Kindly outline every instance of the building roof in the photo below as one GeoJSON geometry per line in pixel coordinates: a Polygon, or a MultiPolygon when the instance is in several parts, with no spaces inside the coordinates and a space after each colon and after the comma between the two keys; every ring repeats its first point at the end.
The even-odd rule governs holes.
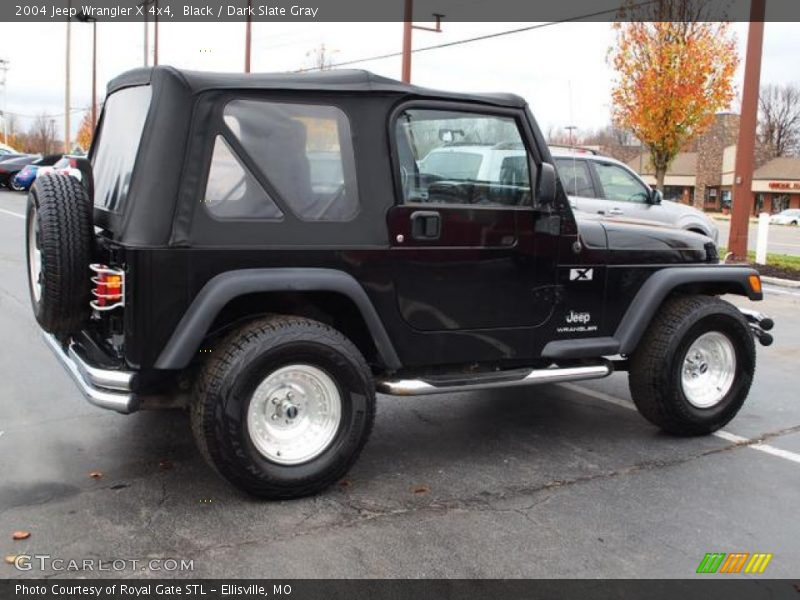
{"type": "Polygon", "coordinates": [[[501,106],[526,107],[526,100],[513,94],[472,94],[433,90],[382,77],[365,70],[333,70],[298,73],[223,73],[192,71],[162,65],[154,67],[134,69],[121,74],[108,83],[107,94],[126,87],[155,84],[160,81],[170,80],[192,94],[210,90],[242,89],[247,90],[259,89],[321,91],[339,91],[369,93],[397,93],[416,96],[483,102],[501,106]]]}
{"type": "MultiPolygon", "coordinates": [[[[668,169],[666,175],[669,176],[696,176],[697,172],[697,166],[698,152],[681,152],[675,158],[668,169]]],[[[642,153],[626,163],[628,166],[636,171],[641,175],[655,175],[654,169],[651,162],[649,153],[642,153]]]]}
{"type": "Polygon", "coordinates": [[[794,157],[779,157],[771,160],[763,165],[754,172],[753,179],[758,180],[800,180],[800,158],[794,157]]]}

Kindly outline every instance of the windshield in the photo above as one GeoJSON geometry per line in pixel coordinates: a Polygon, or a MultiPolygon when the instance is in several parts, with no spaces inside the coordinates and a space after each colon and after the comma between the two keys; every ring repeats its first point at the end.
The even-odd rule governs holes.
{"type": "Polygon", "coordinates": [[[800,209],[786,209],[779,214],[782,216],[789,216],[793,217],[796,216],[800,216],[800,209]]]}
{"type": "Polygon", "coordinates": [[[98,140],[92,154],[94,185],[94,205],[115,212],[121,210],[127,197],[134,165],[150,104],[151,94],[151,86],[138,86],[117,91],[107,98],[98,140]]]}

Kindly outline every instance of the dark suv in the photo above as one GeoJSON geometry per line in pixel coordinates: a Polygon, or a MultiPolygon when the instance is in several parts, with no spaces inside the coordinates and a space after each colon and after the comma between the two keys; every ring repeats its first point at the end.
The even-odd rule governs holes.
{"type": "Polygon", "coordinates": [[[596,217],[576,222],[544,140],[523,99],[512,95],[471,95],[433,91],[355,71],[264,75],[209,74],[158,67],[127,72],[110,83],[98,132],[81,180],[54,175],[38,179],[28,198],[27,239],[31,300],[47,341],[90,402],[119,412],[186,405],[202,455],[230,482],[260,497],[285,498],[316,492],[343,476],[363,448],[373,424],[376,392],[405,396],[597,378],[628,369],[633,400],[647,420],[676,435],[708,434],[733,419],[748,394],[755,367],[754,337],[768,344],[771,321],[755,312],[744,313],[718,297],[726,293],[762,299],[759,275],[751,268],[720,265],[713,241],[695,233],[596,217]]]}

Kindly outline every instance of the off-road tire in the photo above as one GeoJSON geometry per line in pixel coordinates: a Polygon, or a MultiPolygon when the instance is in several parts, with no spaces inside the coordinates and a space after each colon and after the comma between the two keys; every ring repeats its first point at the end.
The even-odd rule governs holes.
{"type": "Polygon", "coordinates": [[[38,219],[38,244],[41,254],[41,294],[39,300],[35,298],[30,265],[28,269],[29,290],[33,311],[37,321],[44,330],[57,335],[69,334],[78,330],[90,314],[91,283],[89,266],[91,262],[93,243],[93,227],[92,204],[82,185],[75,178],[59,175],[44,175],[35,182],[28,196],[26,216],[26,255],[29,266],[31,259],[31,219],[38,219]]]}
{"type": "Polygon", "coordinates": [[[672,297],[662,305],[630,359],[629,386],[632,398],[639,412],[649,421],[668,433],[686,436],[707,435],[723,427],[737,414],[747,397],[754,375],[756,358],[753,336],[745,319],[733,305],[716,297],[694,295],[672,297]],[[686,351],[699,336],[710,331],[720,331],[732,342],[736,358],[736,372],[730,389],[717,404],[709,408],[699,408],[688,401],[683,391],[681,376],[686,351]]]}
{"type": "Polygon", "coordinates": [[[359,350],[340,332],[320,322],[294,316],[270,316],[250,323],[236,330],[212,349],[212,353],[198,376],[190,409],[192,430],[198,447],[209,464],[229,482],[252,495],[267,499],[289,499],[317,493],[343,477],[357,459],[371,432],[375,413],[375,386],[371,372],[359,350]],[[247,414],[253,393],[263,379],[281,367],[303,363],[322,369],[334,380],[339,392],[342,405],[341,419],[334,437],[322,454],[302,464],[284,465],[270,460],[256,448],[249,433],[247,414]]]}

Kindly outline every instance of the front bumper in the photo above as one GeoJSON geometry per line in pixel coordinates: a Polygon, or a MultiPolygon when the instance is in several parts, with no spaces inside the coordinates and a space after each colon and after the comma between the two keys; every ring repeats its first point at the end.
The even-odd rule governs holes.
{"type": "Polygon", "coordinates": [[[75,382],[80,390],[89,402],[99,407],[116,411],[125,414],[135,412],[138,408],[138,400],[132,389],[135,373],[127,371],[101,368],[88,364],[81,354],[74,342],[70,341],[65,348],[53,335],[44,334],[43,338],[60,363],[75,382]]]}
{"type": "Polygon", "coordinates": [[[742,308],[738,309],[746,319],[755,338],[764,346],[770,346],[773,342],[773,336],[767,332],[771,330],[774,326],[773,319],[759,312],[742,308]]]}

